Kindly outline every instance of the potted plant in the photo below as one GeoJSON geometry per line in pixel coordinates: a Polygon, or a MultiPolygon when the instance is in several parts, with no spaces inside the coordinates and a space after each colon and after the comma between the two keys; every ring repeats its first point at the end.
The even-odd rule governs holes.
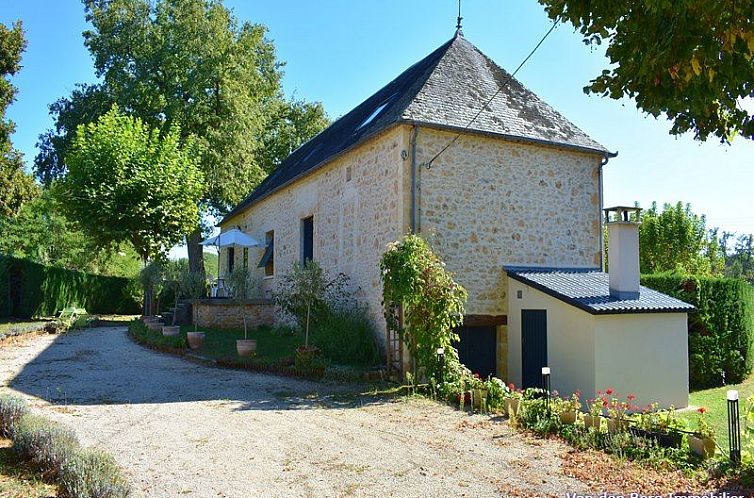
{"type": "MultiPolygon", "coordinates": [[[[282,278],[278,288],[273,294],[274,300],[281,310],[295,319],[299,328],[304,334],[304,344],[296,349],[296,361],[301,364],[308,364],[316,357],[322,356],[318,347],[309,344],[310,332],[311,327],[327,315],[338,300],[343,299],[347,276],[340,274],[330,280],[316,261],[307,260],[304,265],[296,263],[282,278]]],[[[320,359],[315,361],[320,364],[320,359]]]]}
{"type": "MultiPolygon", "coordinates": [[[[621,399],[614,395],[614,391],[611,389],[607,389],[603,401],[607,402],[606,406],[609,417],[607,421],[608,427],[608,432],[613,433],[626,431],[629,425],[627,417],[627,413],[630,408],[630,403],[621,399]],[[608,400],[607,396],[611,396],[608,400]]],[[[628,400],[634,399],[633,395],[629,395],[628,400]]]]}
{"type": "Polygon", "coordinates": [[[486,402],[489,392],[489,390],[485,382],[481,377],[479,373],[474,373],[471,380],[470,385],[472,394],[473,408],[478,410],[482,410],[486,404],[486,402]]]}
{"type": "Polygon", "coordinates": [[[256,352],[257,344],[257,340],[248,338],[248,330],[246,316],[246,305],[245,301],[249,296],[251,289],[251,276],[248,268],[241,266],[237,266],[231,272],[228,277],[228,287],[232,297],[237,301],[242,319],[244,330],[244,339],[238,339],[236,343],[238,355],[242,357],[252,356],[256,352]]]}
{"type": "Polygon", "coordinates": [[[601,392],[598,391],[598,397],[591,399],[587,401],[588,413],[584,415],[584,424],[587,429],[592,428],[599,431],[601,423],[601,416],[606,405],[606,401],[601,396],[601,392]]]}
{"type": "MultiPolygon", "coordinates": [[[[189,299],[193,302],[205,295],[206,291],[206,281],[202,273],[191,271],[186,265],[179,274],[178,287],[181,296],[189,299]]],[[[194,332],[187,332],[187,341],[190,348],[195,350],[201,348],[206,336],[205,332],[198,331],[198,317],[196,312],[197,306],[192,304],[194,332]]]]}
{"type": "Polygon", "coordinates": [[[510,383],[507,390],[505,400],[505,410],[508,414],[513,416],[517,415],[520,406],[520,402],[523,396],[522,391],[516,389],[514,384],[510,383]]]}
{"type": "Polygon", "coordinates": [[[669,410],[658,410],[658,403],[653,403],[646,408],[639,417],[639,426],[630,428],[630,432],[636,436],[653,441],[660,446],[667,448],[675,447],[676,448],[680,447],[682,442],[682,434],[675,429],[682,429],[686,426],[677,416],[675,409],[671,406],[669,410]]]}
{"type": "Polygon", "coordinates": [[[576,422],[578,411],[581,407],[580,394],[578,390],[572,394],[570,398],[557,399],[555,405],[558,412],[561,423],[565,425],[571,425],[576,422]]]}
{"type": "Polygon", "coordinates": [[[688,436],[688,440],[689,446],[694,453],[702,458],[707,458],[711,457],[715,454],[716,448],[714,437],[714,431],[709,425],[706,419],[706,407],[701,407],[697,410],[699,414],[697,432],[688,436]]]}

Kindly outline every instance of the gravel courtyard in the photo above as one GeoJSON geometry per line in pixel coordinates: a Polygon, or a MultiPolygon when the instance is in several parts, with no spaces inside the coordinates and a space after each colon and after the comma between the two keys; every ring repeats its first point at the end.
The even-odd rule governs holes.
{"type": "Polygon", "coordinates": [[[470,416],[426,400],[381,400],[347,391],[337,385],[313,383],[272,376],[206,367],[175,357],[154,353],[131,342],[124,327],[95,329],[58,336],[41,336],[0,348],[0,369],[4,391],[11,390],[28,397],[38,410],[76,430],[83,445],[107,449],[127,471],[137,496],[161,497],[336,496],[470,496],[562,496],[567,492],[585,492],[583,483],[567,478],[560,469],[564,447],[554,442],[531,440],[484,416],[470,416]]]}

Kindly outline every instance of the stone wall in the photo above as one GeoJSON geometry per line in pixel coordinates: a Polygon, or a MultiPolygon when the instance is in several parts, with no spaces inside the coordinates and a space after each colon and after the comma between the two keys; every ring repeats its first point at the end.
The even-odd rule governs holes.
{"type": "MultiPolygon", "coordinates": [[[[600,156],[551,147],[513,142],[479,135],[464,134],[428,168],[420,167],[418,173],[420,230],[469,294],[466,313],[476,315],[507,315],[507,279],[503,265],[599,267],[601,249],[600,156]]],[[[425,164],[453,138],[456,134],[421,127],[417,142],[417,164],[425,164]]],[[[507,326],[498,326],[498,372],[503,376],[507,370],[507,326]]]]}
{"type": "MultiPolygon", "coordinates": [[[[194,309],[194,319],[199,327],[227,329],[243,329],[243,316],[238,301],[229,299],[203,299],[192,302],[194,309]]],[[[249,329],[265,325],[273,325],[275,321],[275,307],[271,300],[247,300],[244,305],[244,311],[249,329]]]]}
{"type": "MultiPolygon", "coordinates": [[[[222,228],[227,229],[237,226],[262,242],[267,232],[274,231],[274,276],[265,278],[263,269],[257,267],[264,251],[261,247],[249,250],[249,265],[259,283],[261,295],[269,298],[279,279],[296,262],[300,262],[302,253],[301,220],[310,216],[314,216],[314,258],[331,276],[341,272],[350,277],[350,289],[376,322],[382,339],[385,331],[381,305],[382,291],[379,267],[379,261],[388,243],[399,239],[406,229],[404,225],[404,178],[409,162],[402,158],[402,152],[407,151],[408,132],[406,127],[395,127],[370,139],[354,150],[346,153],[308,176],[256,203],[244,212],[225,222],[222,228]]],[[[235,265],[243,264],[243,251],[236,248],[235,265]]],[[[227,256],[224,250],[220,256],[221,275],[227,264],[227,256]]]]}

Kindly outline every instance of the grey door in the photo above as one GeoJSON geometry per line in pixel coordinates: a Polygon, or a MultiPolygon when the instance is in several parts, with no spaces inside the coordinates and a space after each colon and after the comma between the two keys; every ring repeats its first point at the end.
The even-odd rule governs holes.
{"type": "Polygon", "coordinates": [[[522,310],[521,314],[522,332],[522,388],[535,387],[541,387],[542,381],[541,367],[547,366],[547,317],[546,310],[522,310]]]}

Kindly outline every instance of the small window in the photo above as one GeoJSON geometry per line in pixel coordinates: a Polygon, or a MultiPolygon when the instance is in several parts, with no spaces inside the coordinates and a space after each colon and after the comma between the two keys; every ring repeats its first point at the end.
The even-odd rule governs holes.
{"type": "Polygon", "coordinates": [[[301,234],[302,246],[301,263],[304,264],[308,261],[313,261],[313,236],[314,232],[313,217],[309,217],[301,220],[301,234]]]}
{"type": "Polygon", "coordinates": [[[228,258],[227,259],[227,273],[229,274],[233,272],[235,260],[235,252],[234,247],[229,247],[227,253],[228,258]]]}
{"type": "Polygon", "coordinates": [[[398,93],[395,93],[384,100],[372,111],[368,117],[361,122],[355,130],[355,132],[366,126],[376,119],[385,109],[398,95],[398,93]]]}
{"type": "Polygon", "coordinates": [[[351,166],[347,166],[346,169],[346,180],[347,182],[351,181],[352,177],[352,170],[351,166]]]}
{"type": "Polygon", "coordinates": [[[245,247],[244,249],[243,247],[243,267],[245,270],[248,269],[249,251],[249,249],[245,247]]]}
{"type": "Polygon", "coordinates": [[[274,276],[274,231],[270,231],[265,234],[266,242],[266,246],[265,251],[258,265],[259,268],[264,268],[265,276],[274,276]]]}

